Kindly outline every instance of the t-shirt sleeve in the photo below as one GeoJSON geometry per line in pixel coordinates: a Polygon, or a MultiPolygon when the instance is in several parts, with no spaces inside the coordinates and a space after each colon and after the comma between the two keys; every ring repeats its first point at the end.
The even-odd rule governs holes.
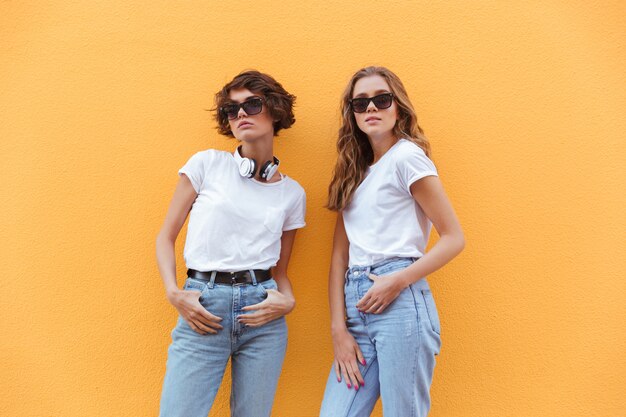
{"type": "Polygon", "coordinates": [[[306,201],[306,195],[303,189],[300,189],[300,194],[296,201],[291,206],[288,210],[286,216],[283,226],[282,230],[285,231],[291,230],[304,227],[306,223],[305,224],[306,201]]]}
{"type": "Polygon", "coordinates": [[[206,151],[202,151],[196,153],[190,157],[183,167],[179,169],[178,173],[179,175],[185,174],[189,179],[196,193],[199,193],[203,182],[208,164],[207,159],[209,155],[206,151]]]}
{"type": "Polygon", "coordinates": [[[428,158],[423,150],[416,145],[407,146],[407,150],[400,155],[397,159],[397,174],[400,187],[410,193],[410,186],[416,181],[427,176],[438,176],[437,170],[434,164],[430,158],[428,158]]]}

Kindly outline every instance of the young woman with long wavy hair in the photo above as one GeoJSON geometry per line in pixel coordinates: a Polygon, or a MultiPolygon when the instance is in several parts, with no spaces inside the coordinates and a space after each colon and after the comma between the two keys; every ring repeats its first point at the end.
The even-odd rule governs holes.
{"type": "Polygon", "coordinates": [[[431,150],[402,82],[394,73],[383,67],[365,67],[353,75],[341,99],[342,123],[337,144],[338,156],[329,191],[328,208],[337,212],[329,280],[329,294],[331,314],[331,329],[335,358],[326,387],[320,417],[362,417],[369,416],[380,395],[385,417],[426,416],[430,408],[430,389],[435,363],[441,344],[439,315],[426,276],[444,266],[463,250],[465,243],[460,224],[443,188],[434,163],[430,158],[431,150]],[[425,249],[433,224],[441,238],[427,253],[425,249]]]}

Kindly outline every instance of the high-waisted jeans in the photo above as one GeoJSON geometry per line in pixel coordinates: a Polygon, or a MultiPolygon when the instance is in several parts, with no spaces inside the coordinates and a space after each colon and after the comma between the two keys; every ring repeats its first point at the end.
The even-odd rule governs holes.
{"type": "Polygon", "coordinates": [[[334,368],[330,372],[319,417],[364,417],[370,415],[379,395],[382,399],[384,417],[425,417],[430,409],[430,390],[435,364],[435,356],[439,354],[441,345],[439,318],[434,299],[427,281],[423,278],[405,288],[391,304],[380,314],[360,313],[355,305],[374,284],[368,277],[368,273],[380,276],[388,275],[408,267],[414,262],[414,258],[394,258],[369,266],[353,266],[347,271],[344,290],[348,329],[358,343],[367,365],[357,364],[366,384],[357,390],[348,388],[344,380],[338,383],[334,368]]]}
{"type": "Polygon", "coordinates": [[[160,405],[160,417],[206,417],[213,403],[223,377],[227,362],[231,357],[232,385],[230,403],[232,417],[265,417],[270,415],[277,384],[286,351],[287,339],[287,328],[284,316],[259,327],[250,327],[239,323],[236,319],[243,312],[242,307],[258,303],[266,298],[268,288],[276,289],[277,285],[274,279],[255,284],[227,285],[187,278],[184,290],[201,290],[200,304],[213,314],[224,319],[219,323],[224,327],[215,334],[202,335],[193,331],[181,316],[172,332],[172,342],[169,347],[160,405]]]}

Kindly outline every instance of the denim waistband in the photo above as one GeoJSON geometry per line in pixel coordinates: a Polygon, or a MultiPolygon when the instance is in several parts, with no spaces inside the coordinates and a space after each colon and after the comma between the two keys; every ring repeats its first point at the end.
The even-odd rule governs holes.
{"type": "MultiPolygon", "coordinates": [[[[366,279],[369,274],[371,273],[375,275],[386,272],[385,269],[389,264],[396,263],[400,266],[397,270],[403,269],[409,266],[420,258],[404,257],[393,257],[368,266],[353,266],[348,269],[345,274],[346,282],[350,281],[366,279]]],[[[424,276],[423,278],[413,283],[411,287],[421,290],[430,290],[429,284],[424,276]]]]}
{"type": "Polygon", "coordinates": [[[420,258],[404,257],[394,257],[376,263],[372,265],[362,266],[356,265],[351,267],[346,271],[345,276],[348,279],[357,276],[366,275],[370,273],[375,274],[391,263],[401,263],[406,262],[407,267],[414,262],[420,258]]]}

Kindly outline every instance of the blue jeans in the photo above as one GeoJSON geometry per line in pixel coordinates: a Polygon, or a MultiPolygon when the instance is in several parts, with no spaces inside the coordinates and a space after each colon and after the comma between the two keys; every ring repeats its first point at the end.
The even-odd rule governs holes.
{"type": "Polygon", "coordinates": [[[232,417],[259,417],[270,416],[277,384],[286,350],[287,340],[287,328],[284,316],[259,327],[251,327],[238,323],[236,319],[243,312],[242,307],[258,303],[266,299],[268,288],[277,289],[275,279],[252,284],[227,285],[187,278],[183,290],[201,290],[200,304],[213,314],[224,319],[219,323],[224,327],[215,334],[202,335],[192,330],[184,319],[179,315],[177,323],[172,332],[172,342],[169,347],[160,405],[160,417],[206,417],[213,403],[224,374],[227,363],[231,357],[232,385],[230,401],[232,417]]]}
{"type": "Polygon", "coordinates": [[[334,368],[330,372],[319,417],[362,417],[370,415],[379,396],[381,396],[384,417],[425,417],[430,409],[430,398],[429,393],[435,365],[435,356],[439,354],[441,345],[439,320],[436,306],[427,281],[423,278],[404,289],[392,303],[380,314],[360,313],[355,305],[374,284],[368,277],[368,273],[381,276],[388,275],[408,267],[414,260],[410,258],[394,258],[369,266],[352,267],[347,271],[344,289],[348,330],[356,340],[366,360],[366,365],[357,364],[366,384],[357,390],[347,387],[345,381],[338,383],[334,368]]]}

